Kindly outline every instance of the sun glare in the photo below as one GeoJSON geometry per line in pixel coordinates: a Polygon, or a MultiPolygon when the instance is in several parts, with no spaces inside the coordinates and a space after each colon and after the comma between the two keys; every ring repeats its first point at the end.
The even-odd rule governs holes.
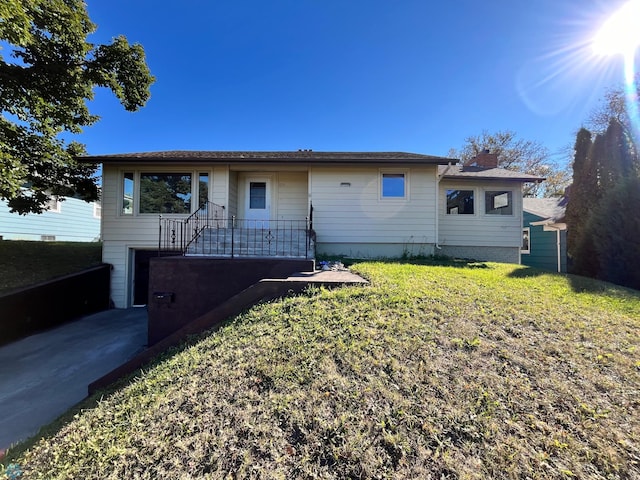
{"type": "Polygon", "coordinates": [[[640,28],[638,28],[638,22],[640,19],[640,0],[631,0],[625,4],[610,17],[602,26],[594,38],[592,45],[594,52],[601,55],[605,55],[620,54],[627,55],[635,49],[640,43],[640,28]]]}

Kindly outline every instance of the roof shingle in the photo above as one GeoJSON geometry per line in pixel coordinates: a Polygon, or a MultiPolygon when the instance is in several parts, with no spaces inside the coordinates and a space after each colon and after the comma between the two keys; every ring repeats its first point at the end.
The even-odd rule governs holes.
{"type": "Polygon", "coordinates": [[[514,181],[526,183],[542,182],[545,178],[511,170],[500,168],[496,168],[472,166],[466,166],[459,164],[439,167],[439,175],[444,178],[451,179],[466,179],[501,180],[514,181]]]}
{"type": "Polygon", "coordinates": [[[403,152],[317,152],[310,150],[286,151],[180,151],[167,151],[113,154],[86,156],[78,157],[78,161],[85,163],[165,163],[179,161],[187,162],[228,163],[336,163],[395,163],[443,165],[458,160],[443,157],[403,152]]]}

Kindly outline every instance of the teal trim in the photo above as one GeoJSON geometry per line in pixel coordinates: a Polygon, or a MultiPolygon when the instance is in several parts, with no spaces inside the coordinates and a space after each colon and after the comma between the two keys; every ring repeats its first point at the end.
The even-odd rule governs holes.
{"type": "MultiPolygon", "coordinates": [[[[544,231],[544,227],[540,225],[536,226],[530,223],[546,220],[543,218],[525,211],[523,214],[523,227],[530,227],[530,254],[521,253],[521,263],[528,266],[558,272],[558,246],[557,248],[558,235],[558,231],[544,231]]],[[[566,240],[566,231],[560,231],[560,244],[561,272],[566,273],[567,269],[566,240]]]]}

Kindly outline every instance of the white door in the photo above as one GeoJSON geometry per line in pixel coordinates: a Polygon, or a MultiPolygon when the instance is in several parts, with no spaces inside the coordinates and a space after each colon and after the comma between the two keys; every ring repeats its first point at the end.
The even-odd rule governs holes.
{"type": "Polygon", "coordinates": [[[251,177],[246,179],[245,191],[246,189],[245,200],[245,218],[247,222],[246,228],[262,228],[267,227],[270,219],[271,195],[271,190],[270,179],[267,177],[251,177]]]}

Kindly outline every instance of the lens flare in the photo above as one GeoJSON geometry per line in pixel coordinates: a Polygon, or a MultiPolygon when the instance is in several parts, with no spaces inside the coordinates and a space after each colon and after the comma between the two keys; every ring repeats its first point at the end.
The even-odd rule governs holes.
{"type": "Polygon", "coordinates": [[[640,18],[640,0],[634,0],[625,4],[613,14],[609,18],[602,26],[592,41],[592,48],[596,54],[607,55],[621,54],[625,55],[630,51],[634,51],[636,47],[640,44],[640,28],[638,28],[638,21],[640,18]]]}
{"type": "Polygon", "coordinates": [[[638,91],[635,63],[636,51],[640,43],[640,29],[637,24],[640,17],[640,0],[632,0],[625,4],[610,17],[602,26],[594,38],[592,45],[594,52],[599,55],[614,55],[621,54],[624,58],[624,86],[628,113],[635,144],[640,146],[640,117],[638,91]]]}

